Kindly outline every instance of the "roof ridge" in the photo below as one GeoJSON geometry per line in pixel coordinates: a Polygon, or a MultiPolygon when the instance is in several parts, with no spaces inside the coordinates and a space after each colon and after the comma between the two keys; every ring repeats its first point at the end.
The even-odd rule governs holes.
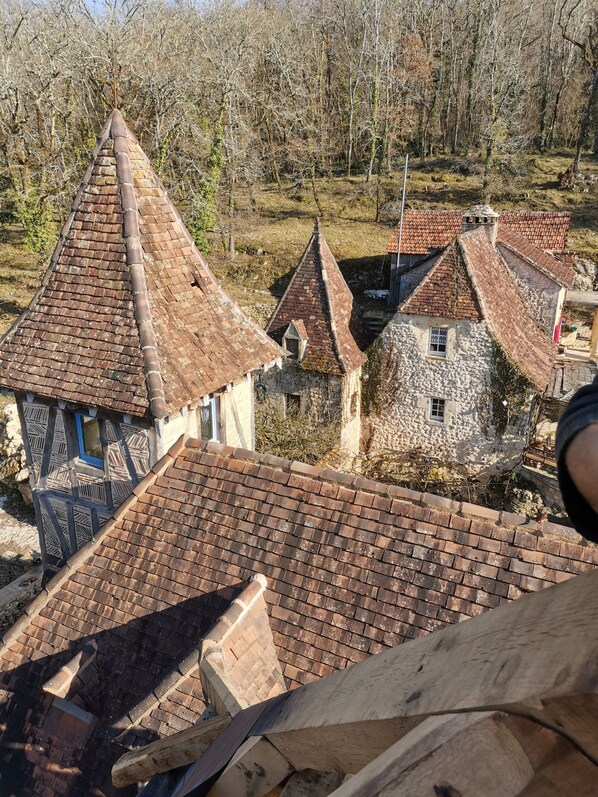
{"type": "Polygon", "coordinates": [[[284,301],[291,289],[304,262],[315,235],[315,230],[314,230],[306,246],[286,288],[276,306],[265,328],[266,334],[274,322],[279,310],[283,305],[284,301]]]}
{"type": "Polygon", "coordinates": [[[333,347],[342,372],[346,374],[348,370],[337,339],[337,333],[336,324],[333,311],[332,300],[329,292],[328,277],[322,250],[322,245],[319,224],[314,228],[314,236],[316,236],[316,243],[322,278],[324,285],[324,291],[329,318],[333,347]]]}
{"type": "Polygon", "coordinates": [[[273,455],[234,447],[212,441],[204,441],[189,436],[179,448],[199,449],[231,459],[239,459],[258,464],[277,468],[287,473],[301,474],[328,483],[337,484],[367,493],[375,494],[410,502],[415,505],[448,511],[455,515],[468,517],[478,521],[494,522],[496,524],[546,537],[555,537],[580,544],[594,546],[570,527],[546,521],[538,522],[522,515],[504,510],[496,510],[467,502],[450,499],[432,493],[415,491],[401,486],[388,484],[362,476],[306,464],[302,462],[286,459],[273,455]]]}
{"type": "Polygon", "coordinates": [[[59,255],[64,247],[68,232],[74,220],[75,214],[81,203],[84,192],[84,186],[90,181],[95,161],[105,143],[110,136],[112,122],[114,110],[106,122],[99,135],[89,157],[89,162],[82,179],[72,199],[70,212],[60,230],[57,241],[50,256],[48,264],[40,285],[34,294],[29,304],[4,333],[0,337],[0,345],[11,338],[20,326],[31,314],[37,306],[49,283],[52,274],[58,264],[59,255]]]}
{"type": "Polygon", "coordinates": [[[114,110],[110,118],[111,124],[110,130],[114,141],[114,149],[116,165],[116,175],[123,215],[123,236],[125,241],[126,261],[130,277],[133,296],[134,313],[139,335],[151,413],[156,418],[162,418],[167,414],[164,389],[150,307],[145,274],[144,258],[140,234],[138,206],[129,157],[128,137],[130,134],[119,110],[114,110]]]}
{"type": "Polygon", "coordinates": [[[0,640],[0,651],[7,647],[14,638],[18,636],[21,630],[35,618],[53,596],[80,566],[86,562],[99,546],[104,538],[112,529],[129,508],[137,502],[175,460],[178,454],[186,447],[188,440],[186,435],[182,435],[154,465],[146,475],[137,485],[126,499],[113,513],[111,517],[102,527],[95,536],[78,550],[65,564],[54,577],[49,580],[40,593],[27,607],[23,616],[3,634],[0,640]]]}

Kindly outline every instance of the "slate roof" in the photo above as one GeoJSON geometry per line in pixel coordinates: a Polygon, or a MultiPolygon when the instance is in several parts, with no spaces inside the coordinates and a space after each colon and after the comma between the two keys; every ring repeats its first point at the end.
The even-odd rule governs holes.
{"type": "Polygon", "coordinates": [[[196,247],[149,161],[116,109],[100,135],[38,294],[0,342],[0,384],[11,389],[104,408],[138,416],[162,417],[220,388],[282,355],[279,349],[222,291],[196,247]]]}
{"type": "Polygon", "coordinates": [[[556,348],[546,333],[538,326],[528,310],[504,260],[492,244],[483,227],[459,235],[438,259],[410,296],[399,307],[397,312],[453,319],[485,320],[492,336],[508,357],[541,392],[546,388],[551,377],[556,348]]]}
{"type": "Polygon", "coordinates": [[[384,649],[598,566],[598,549],[568,529],[404,489],[212,443],[179,440],[92,541],[74,555],[4,638],[0,656],[0,723],[4,744],[0,761],[0,793],[42,797],[132,794],[135,790],[114,792],[108,785],[110,768],[129,742],[143,743],[193,725],[204,711],[198,668],[200,641],[254,573],[265,573],[270,587],[265,594],[277,653],[287,685],[294,687],[384,649]],[[78,686],[78,716],[68,712],[70,702],[39,691],[43,685],[93,642],[95,678],[78,686]]]}
{"type": "MultiPolygon", "coordinates": [[[[448,244],[462,230],[462,211],[426,210],[405,210],[401,246],[403,254],[427,254],[448,244]]],[[[507,227],[513,230],[544,251],[561,252],[567,249],[567,237],[570,226],[571,216],[570,212],[502,211],[499,215],[498,229],[507,227]]],[[[387,246],[387,253],[396,253],[398,245],[399,224],[392,233],[387,246]]]]}
{"type": "Polygon", "coordinates": [[[277,343],[281,343],[285,331],[291,321],[303,321],[308,339],[305,355],[301,364],[304,369],[341,374],[351,372],[366,362],[362,350],[370,341],[357,304],[322,233],[317,222],[314,231],[290,282],[273,315],[267,328],[268,333],[277,343]]]}

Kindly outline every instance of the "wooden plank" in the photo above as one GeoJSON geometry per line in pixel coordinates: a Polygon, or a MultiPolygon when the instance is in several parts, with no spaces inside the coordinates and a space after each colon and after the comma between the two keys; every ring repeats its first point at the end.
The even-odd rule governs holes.
{"type": "Polygon", "coordinates": [[[165,772],[197,761],[211,745],[230,724],[231,718],[228,713],[207,720],[191,728],[156,741],[127,753],[117,761],[112,770],[112,784],[119,788],[147,780],[157,773],[165,772]]]}
{"type": "Polygon", "coordinates": [[[380,753],[380,733],[368,732],[368,726],[379,724],[387,747],[431,715],[467,711],[499,710],[535,718],[541,723],[567,734],[591,759],[598,761],[598,580],[598,571],[592,571],[563,583],[377,655],[271,701],[251,731],[255,735],[265,735],[297,769],[307,768],[355,772],[380,753]]]}
{"type": "Polygon", "coordinates": [[[482,713],[447,715],[426,720],[336,790],[330,797],[371,797],[397,795],[404,797],[423,797],[427,794],[466,797],[545,797],[576,793],[578,797],[594,795],[598,773],[597,768],[564,737],[526,718],[498,713],[482,713]]]}
{"type": "Polygon", "coordinates": [[[209,791],[207,797],[264,797],[291,773],[292,769],[287,760],[265,739],[261,737],[250,737],[239,748],[224,771],[209,791]]]}
{"type": "Polygon", "coordinates": [[[230,725],[221,734],[200,759],[189,767],[170,797],[184,797],[188,795],[205,794],[206,784],[212,783],[214,778],[223,770],[235,755],[239,748],[251,734],[251,730],[267,704],[261,703],[250,707],[240,712],[232,718],[230,725]]]}

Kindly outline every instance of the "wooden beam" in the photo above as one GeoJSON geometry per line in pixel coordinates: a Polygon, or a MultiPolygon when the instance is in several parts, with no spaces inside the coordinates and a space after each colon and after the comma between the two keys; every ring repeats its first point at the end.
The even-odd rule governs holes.
{"type": "Polygon", "coordinates": [[[305,770],[293,773],[284,788],[280,797],[327,797],[333,793],[341,784],[345,776],[340,773],[328,773],[318,772],[314,770],[305,770]]]}
{"type": "Polygon", "coordinates": [[[385,748],[431,715],[467,711],[499,710],[530,717],[570,737],[592,759],[598,762],[598,611],[598,571],[592,571],[563,583],[377,655],[270,701],[252,729],[252,735],[265,735],[296,769],[310,768],[325,771],[355,772],[381,753],[380,735],[383,731],[385,748]]]}
{"type": "Polygon", "coordinates": [[[117,761],[112,770],[112,782],[115,787],[120,788],[150,779],[153,775],[193,763],[199,759],[203,754],[228,726],[232,720],[228,713],[207,720],[193,727],[128,752],[117,761]]]}
{"type": "Polygon", "coordinates": [[[564,737],[526,718],[498,713],[483,713],[447,715],[426,720],[332,793],[331,797],[376,797],[380,795],[399,794],[403,797],[421,797],[425,795],[441,795],[445,797],[516,797],[543,797],[570,794],[589,795],[594,793],[598,773],[595,766],[564,737]]]}
{"type": "Polygon", "coordinates": [[[288,762],[267,740],[260,737],[250,737],[239,748],[228,765],[208,793],[208,797],[263,797],[286,778],[293,771],[288,762]]]}

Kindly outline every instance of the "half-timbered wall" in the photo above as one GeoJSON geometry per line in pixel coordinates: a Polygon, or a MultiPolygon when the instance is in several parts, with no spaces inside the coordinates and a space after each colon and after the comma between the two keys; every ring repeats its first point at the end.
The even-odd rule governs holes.
{"type": "Polygon", "coordinates": [[[104,460],[103,468],[91,466],[80,459],[75,423],[75,411],[88,412],[86,407],[72,408],[33,397],[17,396],[23,436],[28,462],[42,553],[45,565],[58,565],[89,541],[149,470],[155,459],[153,448],[154,433],[150,427],[128,417],[96,414],[100,423],[104,460]]]}

